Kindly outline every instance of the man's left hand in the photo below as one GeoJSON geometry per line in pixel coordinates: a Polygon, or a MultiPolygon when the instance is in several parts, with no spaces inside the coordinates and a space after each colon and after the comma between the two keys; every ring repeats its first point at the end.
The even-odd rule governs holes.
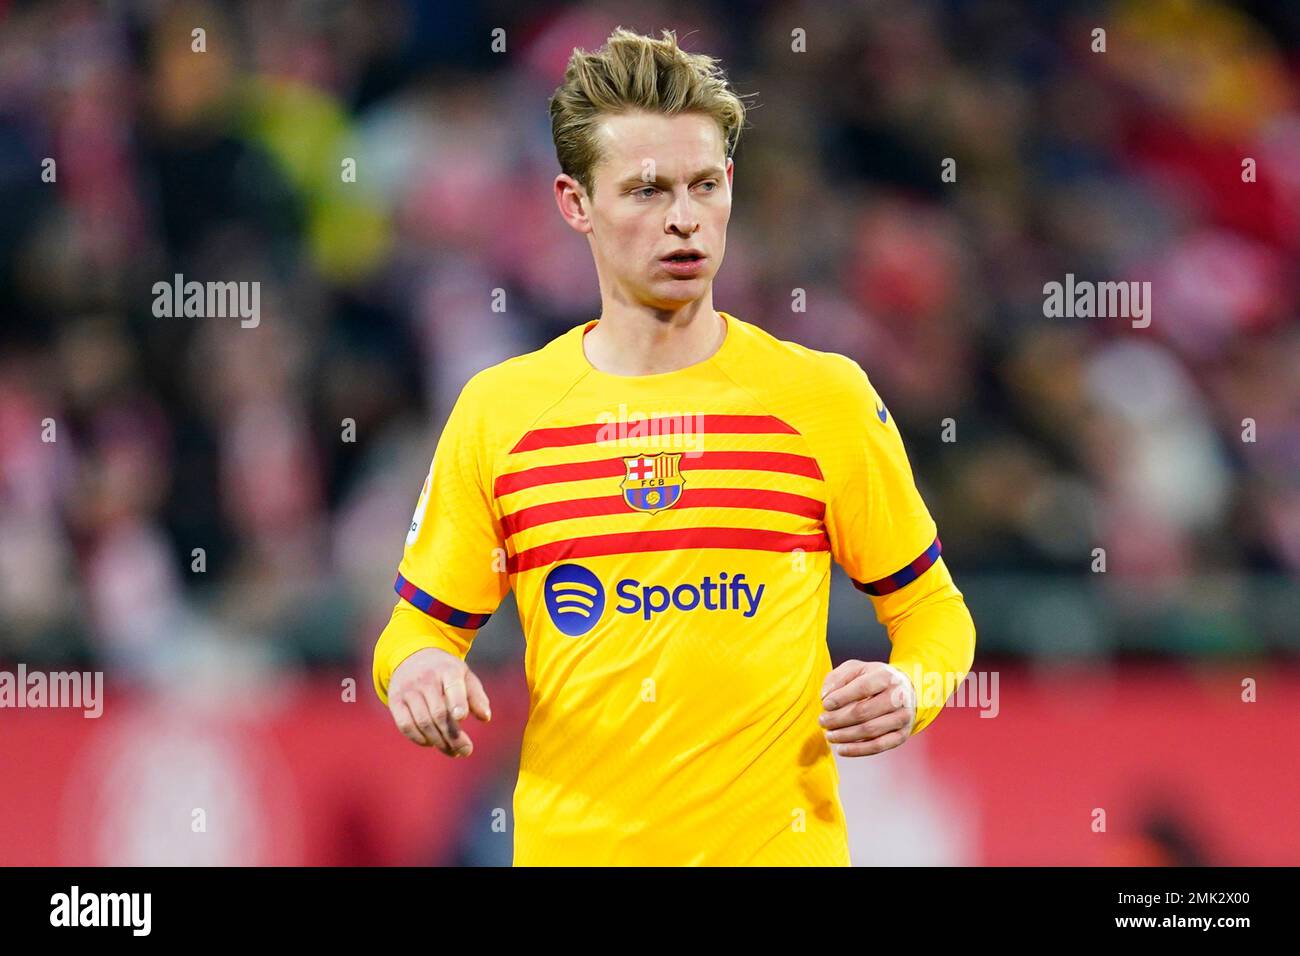
{"type": "Polygon", "coordinates": [[[910,736],[916,717],[916,695],[910,679],[902,670],[884,662],[849,660],[836,667],[825,679],[822,689],[824,712],[819,719],[828,741],[841,756],[852,757],[871,755],[898,747],[910,736]]]}

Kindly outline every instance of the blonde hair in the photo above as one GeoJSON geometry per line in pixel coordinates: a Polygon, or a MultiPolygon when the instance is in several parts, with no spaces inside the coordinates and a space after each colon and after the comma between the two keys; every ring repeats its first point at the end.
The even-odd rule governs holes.
{"type": "Polygon", "coordinates": [[[595,54],[576,47],[567,65],[563,84],[552,95],[549,105],[553,138],[561,170],[582,184],[590,196],[594,193],[593,170],[602,157],[594,133],[602,114],[619,114],[636,109],[671,115],[694,112],[709,115],[720,125],[726,157],[733,156],[745,119],[746,107],[741,97],[731,89],[717,59],[703,54],[689,54],[678,47],[675,31],[664,29],[659,40],[618,27],[595,54]]]}

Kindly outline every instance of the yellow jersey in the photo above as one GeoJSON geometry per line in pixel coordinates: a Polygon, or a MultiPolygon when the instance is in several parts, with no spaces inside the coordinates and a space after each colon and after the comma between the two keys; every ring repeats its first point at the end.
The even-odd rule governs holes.
{"type": "MultiPolygon", "coordinates": [[[[850,865],[835,759],[819,725],[821,684],[832,667],[825,635],[832,558],[871,596],[890,595],[941,562],[937,528],[917,490],[897,426],[861,367],[851,359],[777,339],[754,325],[721,312],[726,338],[712,357],[678,371],[630,377],[601,372],[584,357],[582,338],[597,322],[584,322],[535,351],[481,371],[464,386],[441,436],[412,520],[396,583],[398,606],[376,649],[373,680],[382,701],[396,665],[421,647],[440,647],[464,659],[477,631],[513,587],[526,643],[525,666],[530,702],[513,805],[514,865],[850,865]]],[[[919,713],[915,733],[933,718],[943,701],[919,713]]]]}

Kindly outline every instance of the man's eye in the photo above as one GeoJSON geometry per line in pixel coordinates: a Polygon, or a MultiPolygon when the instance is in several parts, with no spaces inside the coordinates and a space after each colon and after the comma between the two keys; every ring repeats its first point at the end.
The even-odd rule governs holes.
{"type": "Polygon", "coordinates": [[[647,186],[635,191],[633,195],[643,198],[652,198],[653,194],[657,192],[657,188],[652,186],[647,186]]]}
{"type": "Polygon", "coordinates": [[[712,187],[708,190],[711,192],[716,190],[718,183],[714,180],[710,180],[700,184],[702,186],[707,186],[712,187]]]}

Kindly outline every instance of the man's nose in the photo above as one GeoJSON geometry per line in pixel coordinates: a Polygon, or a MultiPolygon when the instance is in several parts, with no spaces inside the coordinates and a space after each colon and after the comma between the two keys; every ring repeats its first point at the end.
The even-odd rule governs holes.
{"type": "Polygon", "coordinates": [[[687,189],[677,194],[669,213],[666,224],[666,231],[676,232],[688,236],[698,230],[700,223],[687,189]]]}

